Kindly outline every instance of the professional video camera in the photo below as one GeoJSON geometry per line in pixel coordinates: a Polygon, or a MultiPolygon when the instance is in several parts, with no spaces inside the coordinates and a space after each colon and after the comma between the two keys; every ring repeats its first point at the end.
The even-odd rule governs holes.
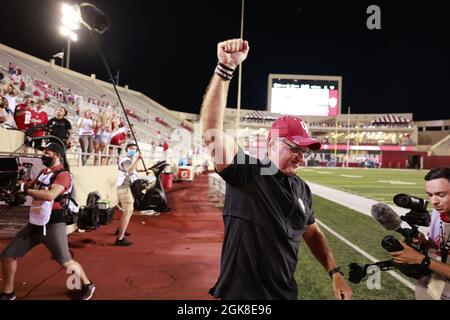
{"type": "Polygon", "coordinates": [[[36,125],[32,127],[27,129],[24,133],[25,144],[31,146],[33,143],[33,146],[37,149],[41,151],[45,148],[44,147],[41,140],[38,140],[40,144],[38,145],[34,145],[34,140],[35,140],[39,137],[34,137],[35,133],[38,132],[43,132],[47,135],[51,130],[52,128],[53,127],[47,124],[43,124],[41,125],[36,125]]]}
{"type": "MultiPolygon", "coordinates": [[[[428,201],[405,194],[399,194],[394,196],[393,200],[396,205],[411,210],[404,215],[399,217],[391,207],[382,203],[378,203],[372,206],[371,212],[374,219],[382,225],[386,230],[399,232],[405,239],[405,243],[423,254],[427,254],[427,246],[423,244],[417,244],[413,243],[413,239],[418,237],[419,233],[419,226],[429,227],[431,221],[431,217],[427,210],[428,201]],[[402,221],[406,222],[411,228],[401,228],[402,221]]],[[[392,259],[362,266],[356,263],[350,263],[349,282],[358,283],[367,275],[368,268],[372,266],[377,266],[380,270],[385,271],[397,269],[407,276],[415,279],[419,279],[430,274],[431,271],[419,264],[409,265],[411,264],[401,264],[395,263],[392,259]]],[[[386,236],[381,242],[381,246],[389,252],[402,251],[404,247],[394,236],[386,236]]]]}
{"type": "Polygon", "coordinates": [[[15,157],[4,157],[0,159],[0,200],[11,206],[16,206],[24,204],[26,202],[26,198],[24,191],[25,182],[31,181],[31,171],[34,164],[28,163],[21,163],[19,158],[15,157]]]}

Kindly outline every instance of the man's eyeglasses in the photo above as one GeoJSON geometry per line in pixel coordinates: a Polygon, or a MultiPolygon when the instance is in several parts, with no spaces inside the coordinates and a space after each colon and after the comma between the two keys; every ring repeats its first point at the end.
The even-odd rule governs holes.
{"type": "Polygon", "coordinates": [[[285,141],[281,139],[279,140],[287,146],[288,146],[291,152],[298,155],[303,155],[303,158],[306,159],[311,155],[311,151],[309,149],[293,146],[285,141]]]}

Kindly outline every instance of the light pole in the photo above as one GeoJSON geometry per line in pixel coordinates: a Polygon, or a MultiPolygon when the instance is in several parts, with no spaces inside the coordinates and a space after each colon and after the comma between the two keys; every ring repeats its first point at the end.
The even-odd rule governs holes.
{"type": "Polygon", "coordinates": [[[61,9],[62,14],[61,25],[59,30],[61,35],[67,38],[66,63],[66,68],[68,69],[70,68],[71,48],[71,42],[75,42],[78,40],[78,36],[75,31],[80,29],[81,25],[81,14],[79,6],[75,5],[63,4],[61,9]]]}
{"type": "Polygon", "coordinates": [[[71,41],[70,37],[67,37],[67,48],[66,52],[67,50],[66,63],[66,68],[69,69],[70,69],[70,63],[71,47],[71,41]]]}
{"type": "MultiPolygon", "coordinates": [[[[350,117],[351,109],[352,108],[348,107],[347,128],[347,141],[346,156],[347,160],[346,167],[350,166],[349,165],[350,155],[350,117]]],[[[344,162],[343,160],[343,168],[344,166],[345,160],[344,162]]]]}
{"type": "MultiPolygon", "coordinates": [[[[235,124],[235,133],[237,140],[239,137],[239,130],[240,122],[241,100],[241,95],[242,81],[243,63],[241,63],[238,68],[239,68],[238,72],[238,83],[237,102],[237,106],[235,124]]],[[[245,4],[245,0],[241,0],[241,18],[240,37],[243,41],[244,39],[244,16],[245,4]]]]}

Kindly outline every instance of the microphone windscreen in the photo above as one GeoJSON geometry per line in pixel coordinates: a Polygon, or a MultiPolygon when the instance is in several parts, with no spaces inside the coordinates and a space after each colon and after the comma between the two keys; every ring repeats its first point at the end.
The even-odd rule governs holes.
{"type": "Polygon", "coordinates": [[[90,3],[81,3],[80,6],[81,16],[84,23],[88,25],[90,29],[102,34],[109,28],[109,22],[108,18],[104,12],[94,5],[90,3]]]}
{"type": "Polygon", "coordinates": [[[393,231],[398,229],[401,225],[402,221],[397,214],[392,208],[387,205],[383,203],[378,203],[373,205],[371,209],[371,213],[374,219],[382,226],[387,230],[393,231]]]}

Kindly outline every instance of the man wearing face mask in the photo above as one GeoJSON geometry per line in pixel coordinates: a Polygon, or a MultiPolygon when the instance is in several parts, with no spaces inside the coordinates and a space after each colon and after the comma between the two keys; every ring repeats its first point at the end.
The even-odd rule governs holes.
{"type": "Polygon", "coordinates": [[[118,199],[121,205],[123,212],[119,228],[116,231],[117,238],[114,244],[117,246],[129,246],[133,243],[124,238],[131,235],[126,231],[130,220],[134,210],[134,198],[130,187],[137,178],[137,173],[136,169],[138,162],[143,157],[138,153],[137,144],[131,143],[126,146],[127,157],[122,158],[119,162],[119,174],[117,184],[118,199]]]}
{"type": "Polygon", "coordinates": [[[294,275],[298,260],[298,252],[301,239],[305,241],[310,250],[326,270],[332,281],[332,286],[336,299],[350,299],[352,294],[335,260],[324,235],[317,226],[312,208],[312,194],[307,184],[295,174],[310,150],[318,150],[321,146],[319,142],[309,136],[304,122],[298,118],[286,116],[275,121],[270,131],[268,141],[268,156],[263,160],[250,157],[238,146],[233,137],[228,137],[223,131],[224,113],[230,84],[234,71],[246,58],[249,51],[249,42],[239,39],[220,42],[217,47],[218,62],[209,86],[204,97],[201,113],[202,136],[211,153],[216,171],[227,183],[223,213],[223,217],[225,229],[220,274],[216,284],[210,291],[214,297],[229,300],[274,300],[285,299],[294,300],[298,298],[298,288],[294,275]]]}
{"type": "Polygon", "coordinates": [[[17,258],[21,258],[34,247],[42,242],[52,254],[52,259],[59,263],[62,267],[75,273],[81,285],[75,297],[81,300],[90,300],[95,290],[94,284],[90,282],[80,264],[72,259],[69,249],[66,231],[66,222],[63,210],[70,199],[67,195],[71,193],[73,186],[73,177],[65,160],[65,150],[60,144],[50,143],[45,147],[41,162],[46,167],[24,192],[33,199],[30,211],[29,223],[21,230],[17,234],[0,255],[2,260],[3,282],[3,289],[0,295],[0,300],[12,300],[16,298],[14,287],[14,280],[17,268],[17,258]]]}

